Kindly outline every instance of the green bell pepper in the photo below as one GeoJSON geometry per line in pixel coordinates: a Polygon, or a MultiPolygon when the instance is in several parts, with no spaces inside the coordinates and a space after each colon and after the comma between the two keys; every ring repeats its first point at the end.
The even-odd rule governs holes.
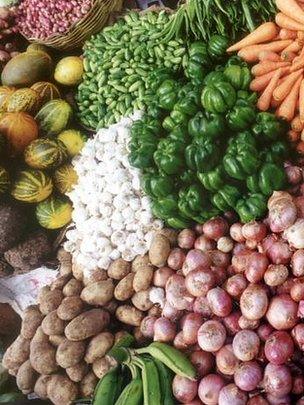
{"type": "Polygon", "coordinates": [[[181,213],[185,216],[193,220],[197,220],[194,218],[198,217],[200,212],[206,204],[201,187],[195,184],[194,184],[184,189],[180,190],[179,195],[178,206],[181,213]]]}
{"type": "Polygon", "coordinates": [[[163,121],[162,125],[165,130],[169,132],[173,131],[175,129],[184,123],[187,122],[188,119],[186,114],[185,114],[180,111],[173,109],[175,110],[171,111],[170,115],[166,117],[163,121]]]}
{"type": "Polygon", "coordinates": [[[239,65],[231,65],[225,68],[224,74],[226,78],[227,81],[237,90],[248,90],[252,77],[250,70],[248,67],[244,67],[239,65]]]}
{"type": "Polygon", "coordinates": [[[191,92],[186,96],[175,104],[174,109],[175,110],[180,112],[186,115],[192,116],[198,111],[199,107],[199,105],[197,101],[197,95],[195,92],[191,92]]]}
{"type": "Polygon", "coordinates": [[[160,198],[165,197],[171,194],[174,190],[174,179],[168,175],[160,174],[145,174],[142,179],[143,187],[144,191],[152,198],[160,198]]]}
{"type": "Polygon", "coordinates": [[[184,145],[182,142],[178,142],[170,138],[166,138],[161,140],[158,145],[157,149],[154,154],[154,160],[157,167],[165,173],[169,175],[178,174],[182,172],[185,165],[184,156],[184,145]]]}
{"type": "Polygon", "coordinates": [[[189,169],[186,169],[179,177],[181,181],[184,185],[189,185],[193,184],[197,182],[197,177],[195,172],[189,169]]]}
{"type": "Polygon", "coordinates": [[[213,170],[208,172],[200,173],[197,174],[198,179],[199,179],[205,188],[206,189],[213,192],[216,192],[222,188],[225,184],[225,173],[223,167],[220,165],[213,170]]]}
{"type": "Polygon", "coordinates": [[[180,83],[174,80],[170,79],[168,79],[163,82],[160,86],[157,91],[157,95],[159,100],[159,104],[161,108],[166,109],[164,110],[172,111],[174,106],[178,100],[178,92],[180,88],[180,83]]]}
{"type": "Polygon", "coordinates": [[[246,223],[263,217],[267,211],[267,198],[263,195],[258,193],[254,193],[245,198],[238,201],[235,209],[238,214],[240,218],[241,222],[246,223]]]}
{"type": "Polygon", "coordinates": [[[282,121],[277,118],[274,114],[266,112],[262,112],[257,114],[256,120],[256,124],[253,128],[254,134],[261,138],[262,142],[276,140],[286,132],[286,124],[282,121]]]}
{"type": "Polygon", "coordinates": [[[204,108],[208,111],[214,113],[224,113],[233,107],[236,101],[236,92],[234,88],[227,82],[218,82],[205,86],[202,92],[201,101],[204,108]]]}
{"type": "Polygon", "coordinates": [[[189,51],[189,56],[187,65],[185,71],[186,76],[190,79],[193,84],[197,85],[201,85],[208,71],[208,67],[210,64],[210,58],[208,53],[207,46],[204,42],[195,42],[190,45],[189,51]]]}
{"type": "Polygon", "coordinates": [[[199,112],[188,122],[188,131],[191,136],[199,138],[204,138],[215,139],[219,137],[224,134],[226,125],[224,117],[222,115],[205,112],[199,112]]]}
{"type": "Polygon", "coordinates": [[[211,57],[215,59],[221,59],[221,58],[226,56],[226,51],[229,45],[229,40],[226,36],[218,35],[214,35],[209,39],[208,46],[208,51],[211,57]]]}
{"type": "Polygon", "coordinates": [[[152,212],[154,216],[163,220],[171,227],[178,229],[182,229],[190,227],[192,221],[182,215],[179,210],[178,205],[178,197],[172,194],[164,198],[162,198],[152,202],[152,212]]]}
{"type": "Polygon", "coordinates": [[[278,141],[273,143],[263,150],[261,154],[262,158],[267,162],[272,163],[280,163],[284,161],[285,159],[289,157],[290,148],[287,142],[283,141],[278,141]]]}
{"type": "Polygon", "coordinates": [[[214,168],[218,164],[220,157],[220,151],[218,145],[207,138],[206,140],[196,140],[192,142],[192,144],[188,145],[185,151],[185,155],[186,163],[189,168],[194,171],[203,172],[208,171],[214,168]]]}
{"type": "Polygon", "coordinates": [[[178,92],[178,101],[182,101],[184,98],[188,98],[189,96],[199,107],[200,103],[200,100],[201,90],[199,86],[195,86],[191,83],[187,83],[187,84],[180,88],[180,89],[178,92]]]}
{"type": "Polygon", "coordinates": [[[210,72],[205,78],[204,81],[203,85],[208,85],[221,82],[226,82],[227,80],[223,72],[224,71],[218,70],[210,72]]]}
{"type": "Polygon", "coordinates": [[[182,124],[177,126],[169,133],[168,137],[170,137],[170,139],[187,144],[189,144],[190,140],[190,138],[188,132],[186,123],[184,123],[182,124]]]}
{"type": "Polygon", "coordinates": [[[166,68],[158,68],[149,73],[146,83],[153,92],[156,92],[160,86],[160,84],[164,82],[165,80],[172,79],[174,74],[173,73],[170,69],[166,68]]]}
{"type": "Polygon", "coordinates": [[[224,212],[235,208],[237,202],[240,198],[241,196],[239,191],[237,187],[229,185],[226,185],[220,189],[212,198],[212,201],[213,205],[221,211],[224,212]]]}
{"type": "Polygon", "coordinates": [[[254,193],[261,193],[266,196],[270,196],[273,192],[283,189],[287,183],[287,179],[285,171],[283,165],[279,165],[272,163],[265,163],[260,169],[258,173],[251,176],[247,178],[247,186],[250,191],[254,193]]]}
{"type": "Polygon", "coordinates": [[[243,100],[252,105],[255,106],[258,100],[258,94],[254,92],[243,90],[239,90],[237,93],[237,99],[239,100],[243,100]]]}
{"type": "Polygon", "coordinates": [[[227,119],[229,128],[233,131],[242,131],[250,127],[255,121],[256,117],[256,113],[255,108],[244,100],[238,100],[233,108],[227,115],[227,119]]]}
{"type": "Polygon", "coordinates": [[[157,148],[157,146],[153,144],[144,144],[135,150],[131,150],[129,156],[129,161],[132,166],[140,169],[144,169],[149,168],[154,166],[154,154],[157,148]]]}
{"type": "Polygon", "coordinates": [[[236,66],[247,67],[248,67],[248,65],[243,59],[236,55],[235,55],[231,57],[227,60],[226,67],[238,65],[236,66]]]}

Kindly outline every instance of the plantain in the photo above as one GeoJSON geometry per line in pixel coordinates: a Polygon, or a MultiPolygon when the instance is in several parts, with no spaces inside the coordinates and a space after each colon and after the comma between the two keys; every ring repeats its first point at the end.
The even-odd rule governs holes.
{"type": "Polygon", "coordinates": [[[120,367],[115,367],[102,377],[97,385],[95,389],[92,405],[114,405],[116,400],[120,393],[122,389],[122,382],[123,378],[122,373],[120,367]]]}
{"type": "Polygon", "coordinates": [[[142,404],[143,396],[143,383],[139,372],[137,367],[133,365],[129,365],[130,371],[131,369],[132,378],[131,382],[126,386],[115,403],[115,405],[140,405],[142,404]]]}
{"type": "Polygon", "coordinates": [[[173,397],[172,388],[173,374],[163,363],[156,359],[154,359],[154,362],[158,370],[160,384],[161,390],[161,404],[164,405],[174,405],[175,401],[173,397]]]}
{"type": "Polygon", "coordinates": [[[161,397],[161,390],[159,378],[158,370],[152,358],[140,357],[139,356],[133,358],[134,363],[141,368],[141,373],[142,377],[143,387],[144,400],[143,405],[158,405],[162,404],[161,397]]]}
{"type": "Polygon", "coordinates": [[[195,380],[196,376],[196,370],[186,356],[173,347],[163,343],[157,342],[153,342],[147,347],[135,350],[137,354],[148,354],[161,362],[165,365],[176,374],[190,379],[195,380]]]}

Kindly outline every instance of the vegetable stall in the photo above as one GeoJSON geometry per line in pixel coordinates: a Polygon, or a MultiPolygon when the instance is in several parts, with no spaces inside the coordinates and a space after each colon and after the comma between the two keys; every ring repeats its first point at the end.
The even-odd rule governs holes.
{"type": "Polygon", "coordinates": [[[227,4],[221,0],[165,2],[141,10],[135,2],[96,0],[7,0],[0,3],[0,282],[48,266],[56,276],[42,287],[18,317],[8,305],[0,307],[0,403],[37,398],[58,405],[85,404],[100,405],[304,405],[304,4],[302,0],[234,0],[227,4]]]}

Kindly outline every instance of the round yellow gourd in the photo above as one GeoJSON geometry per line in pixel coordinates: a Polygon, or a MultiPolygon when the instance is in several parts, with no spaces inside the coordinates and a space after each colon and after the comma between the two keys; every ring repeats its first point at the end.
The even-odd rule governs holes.
{"type": "Polygon", "coordinates": [[[38,93],[34,90],[30,88],[22,88],[17,90],[11,95],[7,101],[6,110],[9,112],[25,112],[31,114],[35,114],[38,110],[40,106],[41,101],[38,93]]]}
{"type": "Polygon", "coordinates": [[[68,153],[70,157],[73,157],[80,153],[80,152],[84,146],[87,140],[87,139],[86,135],[85,135],[79,131],[74,129],[70,129],[62,132],[58,135],[58,139],[63,142],[67,149],[68,153]]]}
{"type": "Polygon", "coordinates": [[[78,84],[81,82],[84,69],[83,66],[83,62],[81,58],[76,56],[70,56],[64,58],[60,60],[56,66],[54,76],[55,80],[59,83],[63,85],[69,86],[73,86],[78,84]]]}
{"type": "Polygon", "coordinates": [[[20,172],[17,177],[16,181],[13,185],[11,192],[12,196],[17,200],[24,202],[31,203],[37,203],[42,201],[49,197],[53,190],[53,186],[51,178],[41,170],[28,169],[20,172]]]}
{"type": "Polygon", "coordinates": [[[66,225],[71,221],[72,213],[72,204],[67,198],[63,197],[52,196],[37,205],[36,210],[36,216],[39,223],[42,227],[49,229],[57,229],[61,228],[66,225]]]}
{"type": "Polygon", "coordinates": [[[53,178],[54,178],[54,183],[59,192],[63,194],[70,192],[75,184],[77,183],[78,179],[77,173],[76,172],[72,164],[66,164],[56,169],[58,170],[55,170],[53,178]]]}

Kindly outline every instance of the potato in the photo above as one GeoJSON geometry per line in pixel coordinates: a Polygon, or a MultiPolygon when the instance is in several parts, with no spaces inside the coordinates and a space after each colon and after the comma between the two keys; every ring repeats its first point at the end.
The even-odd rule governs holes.
{"type": "Polygon", "coordinates": [[[32,366],[39,374],[48,375],[53,373],[57,371],[58,367],[56,363],[56,349],[49,343],[38,343],[31,341],[30,360],[32,366]]]}
{"type": "Polygon", "coordinates": [[[120,258],[112,262],[107,272],[109,277],[116,280],[120,280],[124,278],[131,270],[131,264],[128,262],[120,258]]]}
{"type": "Polygon", "coordinates": [[[72,275],[72,255],[68,252],[65,251],[64,248],[60,248],[57,253],[57,259],[58,259],[60,263],[60,267],[59,271],[61,276],[65,276],[72,275]]]}
{"type": "Polygon", "coordinates": [[[43,331],[42,327],[40,326],[39,326],[36,331],[30,344],[30,345],[37,344],[45,343],[49,343],[49,339],[48,335],[46,335],[43,331]]]}
{"type": "Polygon", "coordinates": [[[92,283],[99,281],[103,281],[108,279],[107,270],[97,269],[88,275],[84,274],[83,281],[84,286],[86,286],[92,283]]]}
{"type": "Polygon", "coordinates": [[[120,340],[126,336],[130,335],[129,334],[127,331],[121,330],[123,331],[116,332],[114,338],[114,344],[115,344],[120,341],[120,340]]]}
{"type": "Polygon", "coordinates": [[[177,245],[177,241],[178,233],[176,230],[169,228],[163,228],[156,233],[164,236],[169,240],[171,247],[173,247],[177,245]]]}
{"type": "Polygon", "coordinates": [[[75,296],[79,296],[83,288],[83,285],[81,281],[77,280],[74,278],[73,278],[64,286],[63,291],[63,293],[65,297],[75,296]]]}
{"type": "Polygon", "coordinates": [[[86,343],[82,341],[72,341],[65,339],[58,347],[56,353],[56,361],[59,366],[63,368],[66,368],[74,366],[80,362],[83,358],[85,351],[86,347],[86,343]]]}
{"type": "Polygon", "coordinates": [[[64,275],[66,276],[61,276],[56,279],[52,282],[50,287],[51,291],[52,291],[56,289],[62,290],[63,288],[67,283],[70,279],[71,277],[68,275],[64,275]]]}
{"type": "Polygon", "coordinates": [[[114,315],[116,310],[119,305],[118,301],[117,301],[113,299],[113,300],[110,301],[110,302],[103,306],[103,309],[107,310],[111,315],[114,315]]]}
{"type": "Polygon", "coordinates": [[[77,385],[73,382],[65,375],[56,374],[51,376],[50,380],[47,385],[47,394],[48,398],[52,401],[54,405],[70,405],[78,396],[78,389],[77,385]]]}
{"type": "Polygon", "coordinates": [[[153,279],[154,271],[153,267],[149,266],[144,266],[137,270],[137,271],[134,276],[133,283],[133,287],[135,292],[143,291],[148,289],[151,285],[153,279]]]}
{"type": "Polygon", "coordinates": [[[82,290],[82,292],[80,296],[83,301],[91,305],[96,305],[101,306],[105,305],[113,298],[114,290],[114,285],[112,279],[107,279],[109,280],[101,281],[90,284],[82,290]]]}
{"type": "Polygon", "coordinates": [[[53,346],[57,347],[66,339],[64,335],[50,335],[49,337],[49,341],[53,346]]]}
{"type": "Polygon", "coordinates": [[[28,360],[30,353],[30,340],[25,338],[20,335],[17,338],[6,351],[3,357],[2,361],[2,365],[6,368],[11,370],[18,369],[24,362],[28,360]]]}
{"type": "Polygon", "coordinates": [[[108,356],[105,356],[105,357],[95,360],[95,361],[92,366],[94,374],[99,378],[101,378],[113,367],[117,365],[116,361],[112,358],[108,356]]]}
{"type": "Polygon", "coordinates": [[[57,309],[57,314],[60,319],[67,321],[71,320],[80,314],[83,310],[84,306],[83,302],[80,298],[79,296],[71,296],[73,297],[68,297],[64,298],[62,302],[58,308],[57,309]]]}
{"type": "Polygon", "coordinates": [[[144,314],[139,310],[129,305],[123,305],[119,307],[118,307],[116,311],[116,317],[119,321],[128,325],[135,326],[140,326],[141,322],[144,317],[144,314]]]}
{"type": "Polygon", "coordinates": [[[144,291],[140,291],[136,293],[132,296],[131,300],[134,306],[138,309],[142,311],[148,311],[153,305],[153,304],[150,300],[149,296],[150,290],[146,290],[144,291]]]}
{"type": "Polygon", "coordinates": [[[162,267],[166,265],[167,261],[171,248],[169,239],[163,235],[159,234],[156,234],[152,240],[152,242],[149,251],[149,257],[151,264],[157,267],[162,267]]]}
{"type": "Polygon", "coordinates": [[[56,289],[52,291],[51,291],[49,286],[44,286],[40,291],[38,295],[38,298],[39,308],[42,314],[46,315],[51,312],[57,309],[61,302],[63,298],[62,292],[60,290],[56,289]]]}
{"type": "Polygon", "coordinates": [[[48,314],[43,320],[41,326],[44,333],[48,335],[60,335],[63,333],[65,326],[65,322],[57,316],[57,311],[55,310],[48,314]]]}
{"type": "Polygon", "coordinates": [[[129,273],[128,275],[121,280],[119,282],[115,288],[114,292],[114,296],[117,300],[121,301],[125,301],[131,298],[131,297],[134,293],[133,285],[134,273],[129,273]]]}
{"type": "Polygon", "coordinates": [[[75,318],[66,326],[65,330],[65,334],[68,339],[74,341],[78,341],[83,340],[96,335],[104,330],[107,326],[110,320],[110,317],[108,312],[102,309],[93,309],[83,313],[75,318]]]}
{"type": "Polygon", "coordinates": [[[72,273],[75,279],[81,281],[83,280],[83,267],[75,262],[72,261],[72,273]]]}
{"type": "Polygon", "coordinates": [[[137,344],[141,346],[144,345],[146,345],[148,343],[148,339],[143,335],[140,329],[140,327],[135,327],[132,334],[133,335],[135,339],[137,344]]]}
{"type": "Polygon", "coordinates": [[[150,308],[148,312],[148,316],[154,316],[158,318],[162,316],[162,308],[158,305],[156,304],[154,305],[150,308]]]}
{"type": "Polygon", "coordinates": [[[16,378],[16,382],[18,387],[23,393],[27,394],[32,392],[37,378],[38,377],[36,372],[32,367],[30,361],[31,360],[28,360],[22,364],[19,369],[16,378]]]}
{"type": "Polygon", "coordinates": [[[51,377],[52,376],[46,375],[41,375],[37,380],[34,387],[34,392],[39,398],[44,400],[47,399],[47,385],[51,377]]]}
{"type": "Polygon", "coordinates": [[[24,312],[23,320],[22,321],[21,332],[20,332],[23,337],[27,339],[32,339],[35,334],[37,329],[41,324],[44,317],[44,316],[40,311],[37,305],[33,305],[28,307],[27,307],[24,312]]]}
{"type": "Polygon", "coordinates": [[[93,396],[94,391],[97,384],[98,380],[94,373],[92,371],[87,374],[84,377],[80,383],[80,396],[85,398],[89,398],[93,396]]]}
{"type": "Polygon", "coordinates": [[[103,332],[92,338],[89,343],[87,349],[85,356],[85,361],[88,363],[93,363],[96,359],[101,358],[105,356],[108,350],[113,346],[114,342],[114,337],[111,333],[107,332],[103,332]]]}
{"type": "Polygon", "coordinates": [[[16,369],[9,369],[8,371],[9,375],[16,377],[18,372],[19,368],[14,368],[16,369]]]}
{"type": "Polygon", "coordinates": [[[137,256],[136,257],[133,261],[131,267],[132,265],[132,272],[136,272],[143,267],[150,266],[151,266],[151,264],[148,255],[140,256],[141,255],[137,256]]]}
{"type": "Polygon", "coordinates": [[[68,376],[72,381],[76,382],[80,382],[84,378],[88,371],[88,365],[84,362],[83,361],[74,366],[66,368],[66,370],[65,370],[68,376]]]}

